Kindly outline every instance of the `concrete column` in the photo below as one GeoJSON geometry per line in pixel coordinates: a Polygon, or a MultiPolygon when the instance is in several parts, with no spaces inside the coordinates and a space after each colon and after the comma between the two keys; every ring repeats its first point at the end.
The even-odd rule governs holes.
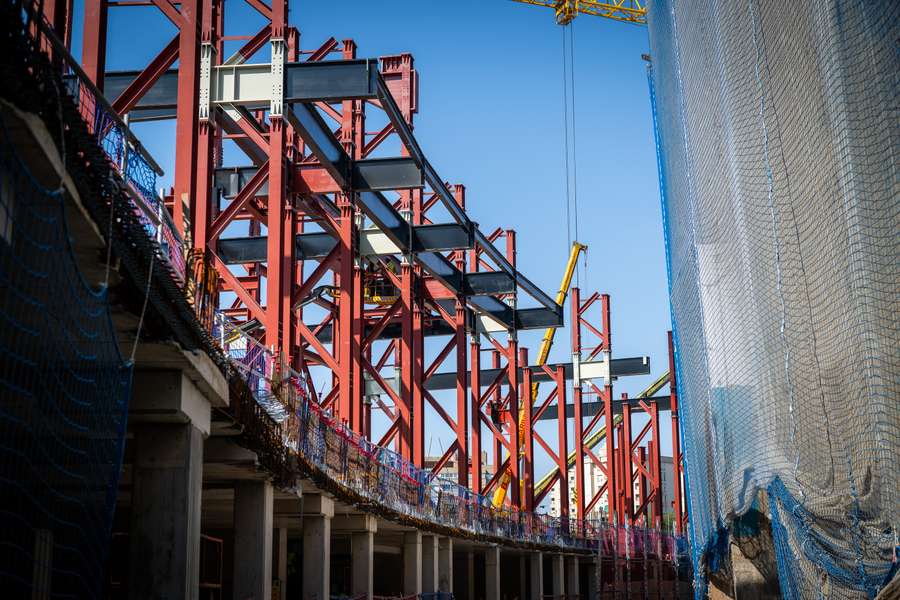
{"type": "Polygon", "coordinates": [[[530,593],[529,600],[542,600],[544,587],[543,566],[543,555],[539,552],[534,552],[529,555],[529,565],[530,593]]]}
{"type": "Polygon", "coordinates": [[[588,599],[591,600],[598,597],[597,574],[597,570],[599,567],[596,557],[592,559],[590,563],[583,565],[587,570],[587,578],[588,590],[587,588],[588,599]]]}
{"type": "Polygon", "coordinates": [[[234,598],[241,600],[269,600],[271,596],[273,517],[273,487],[269,481],[240,481],[234,487],[234,558],[233,579],[234,598]]]}
{"type": "Polygon", "coordinates": [[[276,580],[273,584],[278,593],[278,598],[282,599],[286,598],[287,590],[286,586],[287,572],[287,553],[288,531],[287,527],[279,527],[276,531],[275,547],[276,551],[275,557],[276,569],[276,580]]]}
{"type": "Polygon", "coordinates": [[[526,556],[523,554],[519,556],[518,565],[518,574],[519,578],[518,585],[519,589],[518,596],[519,600],[525,600],[527,593],[527,561],[526,556]]]}
{"type": "Polygon", "coordinates": [[[189,424],[157,424],[137,425],[133,427],[134,462],[129,549],[129,597],[138,599],[173,598],[197,599],[199,591],[200,523],[203,457],[203,435],[200,429],[189,424]]]}
{"type": "Polygon", "coordinates": [[[438,563],[438,592],[453,593],[453,539],[449,537],[441,537],[439,540],[438,563]]]}
{"type": "Polygon", "coordinates": [[[572,600],[580,595],[580,589],[579,580],[580,582],[579,560],[579,556],[566,557],[566,583],[565,585],[567,594],[570,600],[572,600]]]}
{"type": "Polygon", "coordinates": [[[475,600],[475,559],[474,552],[470,549],[467,553],[467,600],[475,600]]]}
{"type": "Polygon", "coordinates": [[[363,527],[361,531],[351,531],[351,592],[354,597],[364,596],[369,600],[371,600],[374,592],[374,535],[377,530],[377,522],[375,518],[369,515],[363,515],[363,527]]]}
{"type": "Polygon", "coordinates": [[[303,537],[303,600],[328,600],[330,596],[331,523],[334,515],[334,505],[333,500],[321,495],[304,496],[303,537]]]}
{"type": "Polygon", "coordinates": [[[404,565],[403,594],[407,596],[421,594],[423,590],[422,579],[422,536],[420,531],[409,531],[404,534],[403,563],[404,565]]]}
{"type": "Polygon", "coordinates": [[[422,593],[432,593],[438,591],[438,564],[439,558],[438,541],[438,536],[432,535],[422,535],[422,593]]]}
{"type": "Polygon", "coordinates": [[[500,600],[501,596],[500,588],[501,584],[500,569],[500,548],[496,546],[486,548],[485,555],[485,596],[486,600],[500,600]]]}
{"type": "Polygon", "coordinates": [[[560,554],[553,554],[551,558],[552,596],[558,600],[564,597],[566,593],[565,584],[565,564],[564,555],[560,554]]]}

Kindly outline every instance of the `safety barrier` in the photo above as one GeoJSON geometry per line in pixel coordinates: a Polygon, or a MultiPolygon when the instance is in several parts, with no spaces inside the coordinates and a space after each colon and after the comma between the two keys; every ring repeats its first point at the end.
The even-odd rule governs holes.
{"type": "Polygon", "coordinates": [[[122,179],[133,209],[150,236],[159,245],[161,257],[168,263],[181,283],[186,280],[186,270],[183,240],[156,190],[157,177],[163,174],[162,170],[84,71],[56,35],[37,7],[25,8],[25,28],[62,75],[62,89],[54,90],[57,95],[65,94],[70,97],[88,128],[105,154],[110,164],[122,179]]]}
{"type": "Polygon", "coordinates": [[[636,527],[615,527],[598,519],[573,519],[517,510],[510,507],[494,508],[489,497],[477,494],[456,482],[419,468],[392,450],[378,446],[349,428],[311,399],[308,380],[301,374],[281,364],[273,353],[221,313],[216,313],[213,335],[238,372],[242,373],[257,402],[274,419],[283,425],[284,445],[355,495],[397,514],[478,536],[507,539],[513,542],[587,550],[624,557],[650,555],[673,563],[688,550],[684,539],[662,532],[636,527]]]}

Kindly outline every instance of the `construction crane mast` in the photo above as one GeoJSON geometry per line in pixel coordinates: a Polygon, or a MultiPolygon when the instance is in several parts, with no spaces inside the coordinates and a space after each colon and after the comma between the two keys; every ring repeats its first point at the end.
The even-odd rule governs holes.
{"type": "Polygon", "coordinates": [[[568,25],[579,14],[597,16],[624,22],[642,25],[646,25],[647,5],[646,0],[622,0],[607,2],[601,2],[593,0],[512,0],[515,2],[554,9],[556,16],[556,20],[559,25],[568,25]]]}

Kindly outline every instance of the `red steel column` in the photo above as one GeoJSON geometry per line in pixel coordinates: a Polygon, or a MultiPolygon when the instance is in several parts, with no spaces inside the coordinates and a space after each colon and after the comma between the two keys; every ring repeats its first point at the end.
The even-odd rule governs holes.
{"type": "Polygon", "coordinates": [[[406,257],[401,265],[401,300],[402,304],[401,315],[400,359],[401,371],[401,387],[400,394],[401,404],[398,408],[398,414],[400,421],[398,433],[400,453],[404,458],[412,460],[412,429],[411,415],[413,404],[412,400],[414,347],[413,334],[413,286],[414,275],[410,257],[406,257]]]}
{"type": "MultiPolygon", "coordinates": [[[[363,423],[363,398],[364,386],[361,357],[364,321],[363,273],[359,259],[357,219],[361,217],[356,202],[357,196],[353,193],[346,196],[350,211],[351,244],[347,258],[347,268],[342,267],[342,301],[345,294],[347,302],[340,304],[340,318],[344,318],[341,356],[339,360],[342,372],[347,374],[346,379],[342,380],[339,392],[339,407],[342,419],[355,431],[361,431],[363,423]]],[[[347,154],[355,160],[361,159],[364,145],[365,123],[362,101],[357,100],[342,101],[341,141],[347,154]]],[[[356,44],[351,40],[344,40],[342,58],[348,60],[356,58],[356,44]]]]}
{"type": "MultiPolygon", "coordinates": [[[[508,344],[507,357],[508,361],[509,409],[507,414],[510,421],[510,445],[512,449],[510,453],[509,462],[511,469],[511,491],[510,502],[512,506],[521,507],[519,455],[521,444],[518,422],[519,408],[519,361],[517,331],[513,323],[513,328],[508,331],[508,344]]],[[[512,266],[516,268],[516,232],[512,230],[505,230],[507,259],[512,266]]],[[[516,305],[516,298],[514,294],[512,305],[514,316],[516,305]]]]}
{"type": "Polygon", "coordinates": [[[70,47],[72,30],[72,0],[46,0],[43,3],[43,14],[57,36],[64,44],[67,49],[70,47]]]}
{"type": "MultiPolygon", "coordinates": [[[[557,388],[558,458],[558,467],[560,475],[560,516],[566,518],[570,517],[570,504],[567,461],[568,453],[567,417],[566,412],[566,388],[564,367],[560,366],[556,368],[555,381],[557,388]]],[[[581,514],[583,512],[583,476],[581,492],[576,491],[579,500],[582,504],[581,514]]],[[[576,427],[575,432],[576,438],[580,437],[581,430],[576,418],[576,427]]],[[[582,475],[583,473],[583,454],[582,457],[582,475]]]]}
{"type": "Polygon", "coordinates": [[[652,526],[658,530],[662,527],[663,498],[663,489],[661,473],[661,444],[659,414],[659,408],[657,402],[653,401],[649,404],[650,411],[652,440],[649,445],[649,455],[651,482],[650,481],[651,489],[656,491],[652,504],[652,513],[653,517],[652,526]]]}
{"type": "Polygon", "coordinates": [[[102,92],[104,88],[104,83],[108,14],[108,0],[85,0],[84,7],[84,17],[82,51],[82,67],[86,74],[102,92]]]}
{"type": "Polygon", "coordinates": [[[510,330],[507,353],[508,357],[507,367],[509,408],[507,415],[509,426],[509,439],[511,450],[509,457],[509,461],[511,473],[510,489],[510,504],[515,507],[521,507],[519,456],[520,441],[518,424],[519,404],[519,391],[518,372],[519,368],[518,345],[515,330],[510,330]]]}
{"type": "MultiPolygon", "coordinates": [[[[457,468],[458,484],[469,488],[468,459],[469,455],[468,450],[469,427],[468,422],[467,385],[466,305],[464,296],[457,296],[455,310],[455,336],[456,368],[457,372],[456,385],[457,398],[456,431],[458,448],[457,455],[457,468]]],[[[459,206],[465,210],[465,187],[457,184],[454,188],[454,198],[459,206]]],[[[456,266],[459,271],[464,273],[466,269],[465,254],[462,250],[456,253],[456,266]]],[[[477,413],[473,413],[473,418],[477,418],[477,413]]]]}
{"type": "MultiPolygon", "coordinates": [[[[177,90],[175,167],[174,180],[174,205],[173,216],[176,227],[183,235],[186,231],[185,224],[184,204],[188,205],[190,214],[194,213],[197,155],[199,85],[199,28],[201,16],[202,0],[182,0],[179,11],[180,18],[178,83],[177,90]]],[[[271,195],[272,184],[271,179],[269,183],[271,195]]],[[[271,244],[271,231],[269,238],[271,244]]]]}
{"type": "MultiPolygon", "coordinates": [[[[585,498],[584,461],[583,401],[583,392],[580,381],[573,381],[574,426],[575,444],[575,480],[576,514],[579,520],[584,519],[586,502],[585,498]]],[[[576,287],[571,289],[571,301],[572,315],[571,328],[573,360],[581,355],[580,289],[576,287]]],[[[607,432],[609,432],[609,421],[607,421],[607,432]]],[[[607,466],[610,462],[607,457],[607,466]]],[[[609,508],[613,505],[608,503],[609,508]]]]}
{"type": "Polygon", "coordinates": [[[470,451],[471,471],[471,480],[467,486],[475,493],[480,495],[482,487],[482,475],[481,408],[480,399],[481,395],[480,370],[480,340],[477,332],[472,334],[470,344],[470,377],[471,427],[471,447],[470,451]]]}
{"type": "Polygon", "coordinates": [[[341,192],[338,196],[338,206],[340,213],[340,257],[339,276],[338,317],[337,337],[334,342],[337,346],[338,378],[339,389],[338,394],[337,412],[339,419],[352,427],[353,369],[354,290],[356,250],[355,241],[355,210],[349,195],[341,192]]]}
{"type": "MultiPolygon", "coordinates": [[[[195,212],[191,217],[192,227],[192,237],[195,248],[202,249],[209,247],[214,250],[216,241],[209,239],[209,227],[215,215],[212,195],[214,164],[214,151],[216,140],[216,126],[214,110],[210,105],[208,114],[200,115],[198,131],[197,177],[195,195],[196,199],[195,212]]],[[[201,55],[205,52],[210,55],[210,67],[216,67],[219,59],[216,49],[219,44],[219,37],[221,33],[218,28],[221,21],[218,14],[224,10],[224,4],[214,0],[203,0],[203,8],[201,38],[202,46],[201,55]]]]}
{"type": "Polygon", "coordinates": [[[603,399],[604,405],[604,415],[606,426],[606,463],[608,476],[607,495],[608,510],[610,515],[610,522],[619,525],[622,521],[619,504],[616,451],[615,446],[616,427],[614,423],[611,397],[612,393],[611,387],[608,383],[604,389],[603,399]]]}
{"type": "MultiPolygon", "coordinates": [[[[457,459],[457,472],[458,484],[468,488],[468,440],[469,434],[467,402],[467,370],[466,317],[464,298],[460,297],[456,302],[455,321],[456,371],[457,369],[456,386],[457,409],[456,413],[457,459]]],[[[473,414],[476,419],[477,414],[473,414]]]]}
{"type": "Polygon", "coordinates": [[[680,443],[677,385],[675,365],[673,336],[670,330],[667,335],[668,344],[669,379],[673,457],[673,472],[675,533],[679,535],[683,533],[682,504],[682,457],[680,443]]]}
{"type": "MultiPolygon", "coordinates": [[[[530,512],[534,510],[534,451],[533,428],[532,379],[532,374],[529,368],[527,348],[520,348],[519,353],[519,360],[522,370],[522,383],[520,390],[521,411],[523,411],[523,427],[519,433],[524,453],[523,466],[521,476],[523,494],[522,505],[526,511],[530,512]]],[[[518,415],[518,411],[514,414],[518,415]]]]}
{"type": "MultiPolygon", "coordinates": [[[[628,521],[629,525],[634,525],[634,496],[633,473],[633,454],[634,450],[632,446],[632,410],[630,404],[623,402],[623,438],[624,444],[622,444],[624,477],[623,481],[624,487],[623,486],[625,512],[623,516],[628,521]]],[[[622,395],[623,400],[627,400],[627,394],[622,395]]]]}
{"type": "MultiPolygon", "coordinates": [[[[288,215],[286,148],[286,121],[281,117],[281,99],[274,99],[271,108],[269,132],[269,161],[267,219],[268,238],[267,242],[266,299],[266,344],[277,352],[285,361],[289,362],[293,339],[287,333],[291,323],[291,290],[293,282],[293,244],[290,239],[293,232],[293,221],[288,215]]],[[[274,0],[272,5],[271,40],[274,62],[276,44],[281,46],[281,61],[286,57],[287,0],[274,0]]],[[[176,169],[176,208],[178,205],[178,173],[176,169]]],[[[184,54],[180,54],[181,60],[179,74],[184,68],[184,54]]],[[[182,2],[182,12],[186,6],[182,2]]]]}

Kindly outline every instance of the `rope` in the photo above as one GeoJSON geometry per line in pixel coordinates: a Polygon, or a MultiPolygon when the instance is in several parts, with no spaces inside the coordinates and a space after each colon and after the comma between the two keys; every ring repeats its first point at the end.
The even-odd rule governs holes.
{"type": "MultiPolygon", "coordinates": [[[[572,188],[573,196],[574,235],[576,240],[580,240],[579,229],[578,186],[577,174],[576,111],[575,82],[575,71],[574,62],[575,48],[574,25],[570,24],[567,28],[570,34],[569,54],[570,66],[569,70],[571,91],[572,121],[572,160],[573,182],[572,188]]],[[[580,283],[579,270],[576,268],[575,274],[576,286],[580,287],[580,283]]]]}
{"type": "Polygon", "coordinates": [[[155,253],[151,251],[150,265],[149,265],[147,281],[146,291],[138,324],[134,342],[130,357],[130,363],[133,364],[134,362],[142,328],[147,308],[152,287],[152,281],[155,253]]]}
{"type": "Polygon", "coordinates": [[[567,48],[565,32],[565,28],[562,28],[562,37],[563,87],[565,153],[565,188],[567,242],[566,251],[568,252],[572,245],[570,202],[571,195],[570,190],[570,174],[569,167],[570,163],[569,154],[569,136],[568,113],[569,100],[568,99],[568,73],[567,48]]]}
{"type": "MultiPolygon", "coordinates": [[[[579,221],[577,168],[576,117],[575,87],[574,48],[574,27],[570,24],[564,27],[562,31],[563,61],[563,87],[565,158],[566,225],[567,235],[567,252],[572,246],[573,242],[579,239],[579,221]],[[571,108],[571,144],[570,137],[569,114],[571,108]],[[567,31],[569,35],[567,45],[566,36],[567,31]]],[[[575,287],[580,287],[580,270],[576,264],[575,277],[575,287]]],[[[587,268],[587,260],[585,252],[583,269],[587,268]]]]}

